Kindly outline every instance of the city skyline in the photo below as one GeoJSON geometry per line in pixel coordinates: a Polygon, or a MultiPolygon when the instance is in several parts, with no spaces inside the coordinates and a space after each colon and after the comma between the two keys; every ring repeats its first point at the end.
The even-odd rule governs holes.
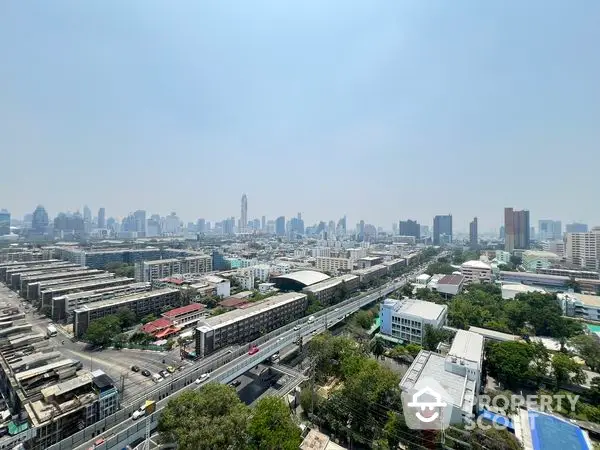
{"type": "Polygon", "coordinates": [[[589,56],[600,37],[598,2],[584,1],[577,9],[566,3],[535,0],[511,9],[502,3],[464,6],[405,2],[352,3],[336,1],[295,4],[240,3],[232,15],[229,6],[186,3],[181,9],[158,3],[30,5],[26,2],[10,2],[0,18],[0,39],[9,68],[0,74],[0,144],[6,169],[0,182],[0,192],[7,193],[1,204],[19,218],[41,204],[52,214],[87,204],[94,211],[102,204],[110,217],[123,217],[133,210],[176,212],[183,219],[238,217],[240,192],[246,192],[251,202],[250,217],[290,217],[302,210],[306,223],[348,216],[349,228],[361,219],[386,227],[408,217],[429,225],[434,215],[452,213],[456,229],[465,229],[476,214],[480,230],[499,229],[506,205],[530,209],[533,223],[545,219],[600,224],[600,211],[579,205],[595,203],[595,193],[585,185],[596,177],[600,129],[596,126],[600,96],[600,61],[589,56]],[[169,189],[171,176],[177,179],[176,190],[169,189]],[[249,187],[250,176],[260,180],[249,187]]]}

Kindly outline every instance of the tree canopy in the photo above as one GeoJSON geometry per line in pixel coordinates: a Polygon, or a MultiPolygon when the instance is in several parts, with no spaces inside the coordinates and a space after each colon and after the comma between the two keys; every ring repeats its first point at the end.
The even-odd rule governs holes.
{"type": "Polygon", "coordinates": [[[115,337],[121,333],[122,329],[120,320],[117,316],[109,315],[93,321],[90,323],[84,337],[84,339],[94,345],[101,346],[105,346],[112,342],[115,337]]]}

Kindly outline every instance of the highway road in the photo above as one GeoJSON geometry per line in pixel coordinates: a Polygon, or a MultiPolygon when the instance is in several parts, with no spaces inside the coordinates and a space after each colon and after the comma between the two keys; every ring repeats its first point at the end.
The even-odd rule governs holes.
{"type": "Polygon", "coordinates": [[[96,450],[122,449],[129,443],[143,435],[146,428],[146,421],[150,421],[150,428],[154,428],[158,422],[159,415],[170,399],[186,390],[197,389],[207,382],[228,383],[277,352],[291,345],[300,338],[308,337],[332,327],[361,308],[388,295],[425,270],[424,265],[403,276],[366,294],[350,298],[336,305],[313,314],[314,320],[310,322],[307,316],[280,328],[251,343],[259,347],[259,351],[253,355],[248,355],[246,346],[228,350],[223,354],[212,355],[200,361],[195,365],[157,384],[156,388],[150,390],[126,405],[116,413],[106,419],[91,426],[50,447],[49,450],[89,450],[97,441],[96,450]],[[146,418],[135,421],[129,417],[145,399],[153,399],[157,401],[156,412],[146,418]],[[196,384],[195,380],[203,373],[211,374],[202,384],[196,384]]]}

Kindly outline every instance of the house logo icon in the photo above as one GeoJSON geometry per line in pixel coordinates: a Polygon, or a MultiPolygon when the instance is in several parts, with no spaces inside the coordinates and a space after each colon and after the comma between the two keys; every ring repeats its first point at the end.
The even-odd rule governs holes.
{"type": "Polygon", "coordinates": [[[412,429],[432,429],[439,430],[444,429],[449,425],[452,418],[452,413],[454,408],[452,399],[439,383],[435,380],[431,378],[426,378],[419,380],[411,389],[402,392],[402,399],[404,415],[407,426],[412,429]]]}

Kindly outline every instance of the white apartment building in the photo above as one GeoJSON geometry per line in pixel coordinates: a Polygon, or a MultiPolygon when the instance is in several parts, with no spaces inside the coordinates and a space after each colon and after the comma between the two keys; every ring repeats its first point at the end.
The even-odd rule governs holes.
{"type": "Polygon", "coordinates": [[[567,262],[572,265],[592,270],[600,270],[600,227],[594,227],[590,232],[582,233],[567,233],[566,246],[565,246],[567,262]]]}
{"type": "Polygon", "coordinates": [[[179,258],[175,258],[147,261],[142,261],[136,264],[135,269],[135,273],[136,281],[141,281],[150,282],[164,278],[170,277],[177,274],[198,274],[212,272],[212,259],[210,255],[196,255],[179,258]]]}
{"type": "Polygon", "coordinates": [[[255,280],[260,280],[258,281],[264,282],[268,281],[271,273],[271,266],[268,264],[260,264],[249,267],[248,270],[252,271],[255,280]]]}
{"type": "Polygon", "coordinates": [[[465,284],[478,283],[488,283],[492,281],[492,270],[491,265],[481,261],[475,260],[467,261],[461,265],[461,272],[465,279],[465,284]]]}
{"type": "Polygon", "coordinates": [[[331,248],[327,247],[316,247],[312,249],[312,256],[316,258],[317,257],[331,257],[331,248]]]}
{"type": "Polygon", "coordinates": [[[381,334],[407,342],[421,344],[424,334],[426,325],[430,325],[435,328],[439,328],[443,326],[446,321],[448,309],[447,305],[442,305],[430,302],[414,299],[394,300],[396,299],[385,299],[380,312],[381,324],[381,334]]]}
{"type": "Polygon", "coordinates": [[[254,290],[255,280],[254,273],[249,267],[244,269],[239,269],[234,276],[235,281],[239,284],[242,289],[247,290],[254,290]]]}
{"type": "Polygon", "coordinates": [[[359,259],[367,256],[367,248],[361,247],[363,248],[352,248],[348,249],[349,259],[353,261],[357,261],[359,259]]]}
{"type": "Polygon", "coordinates": [[[547,252],[551,252],[557,254],[560,258],[564,258],[566,254],[565,247],[565,242],[561,240],[555,241],[545,241],[541,242],[542,250],[547,252]]]}
{"type": "Polygon", "coordinates": [[[328,272],[332,273],[336,273],[340,271],[351,271],[353,268],[353,260],[346,258],[322,257],[318,257],[316,260],[316,269],[320,271],[328,272]]]}

